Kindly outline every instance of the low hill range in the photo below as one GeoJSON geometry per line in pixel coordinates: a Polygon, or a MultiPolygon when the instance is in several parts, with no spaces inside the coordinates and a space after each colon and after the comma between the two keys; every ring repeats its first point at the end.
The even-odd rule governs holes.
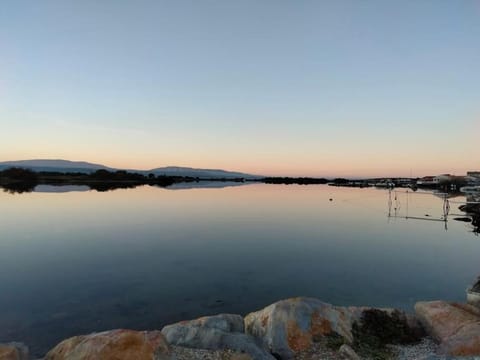
{"type": "Polygon", "coordinates": [[[68,172],[72,172],[91,173],[101,169],[112,171],[116,170],[103,165],[80,161],[73,161],[57,159],[39,159],[37,160],[26,160],[12,161],[0,162],[0,170],[13,167],[17,167],[37,171],[68,172]]]}
{"type": "Polygon", "coordinates": [[[145,172],[149,173],[153,173],[156,175],[175,176],[188,177],[211,178],[243,178],[247,179],[254,178],[259,178],[262,176],[258,176],[239,172],[229,171],[218,169],[201,169],[185,167],[167,166],[169,167],[162,167],[153,169],[145,172]]]}
{"type": "Polygon", "coordinates": [[[218,169],[199,169],[195,168],[171,166],[155,168],[150,170],[119,169],[108,167],[104,165],[80,161],[72,161],[60,159],[37,159],[33,160],[25,160],[0,162],[0,171],[12,167],[17,167],[37,171],[60,172],[65,173],[69,172],[92,173],[100,169],[111,171],[123,170],[134,173],[139,173],[145,175],[153,173],[157,176],[162,175],[167,176],[186,177],[190,177],[202,179],[236,179],[240,178],[247,179],[257,179],[262,177],[262,176],[218,169]]]}

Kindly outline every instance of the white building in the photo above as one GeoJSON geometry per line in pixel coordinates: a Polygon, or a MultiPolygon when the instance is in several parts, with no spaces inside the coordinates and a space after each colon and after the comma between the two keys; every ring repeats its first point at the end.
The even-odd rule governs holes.
{"type": "Polygon", "coordinates": [[[466,177],[468,182],[473,183],[480,183],[480,171],[471,171],[467,172],[467,177],[466,177]]]}

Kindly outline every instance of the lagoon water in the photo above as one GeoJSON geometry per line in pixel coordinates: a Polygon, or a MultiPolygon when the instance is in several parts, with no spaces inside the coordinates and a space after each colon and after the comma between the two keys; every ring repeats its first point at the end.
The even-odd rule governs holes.
{"type": "MultiPolygon", "coordinates": [[[[400,217],[388,217],[388,190],[345,188],[316,185],[307,186],[251,184],[224,188],[166,189],[146,186],[133,189],[98,192],[82,188],[57,189],[49,187],[25,194],[0,193],[0,342],[17,340],[26,342],[36,355],[41,355],[60,340],[70,336],[113,328],[158,329],[168,323],[221,312],[245,313],[256,310],[280,299],[296,296],[312,296],[337,305],[364,305],[398,307],[411,311],[414,303],[420,300],[442,299],[464,301],[466,288],[480,272],[480,238],[473,233],[470,224],[451,220],[447,223],[401,218],[407,214],[407,195],[400,190],[392,204],[391,215],[397,213],[400,217]]],[[[433,195],[412,194],[408,199],[408,215],[432,219],[441,217],[443,200],[433,195]]],[[[451,213],[460,213],[456,206],[452,206],[451,213]]]]}

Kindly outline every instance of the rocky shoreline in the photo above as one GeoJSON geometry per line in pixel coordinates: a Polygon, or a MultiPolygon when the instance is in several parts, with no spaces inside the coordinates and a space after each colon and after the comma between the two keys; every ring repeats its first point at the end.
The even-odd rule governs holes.
{"type": "MultiPolygon", "coordinates": [[[[480,309],[468,304],[450,303],[443,301],[420,302],[415,305],[415,314],[410,314],[394,309],[363,307],[338,307],[313,298],[292,298],[277,302],[244,317],[233,314],[221,314],[167,325],[160,331],[139,331],[119,329],[72,337],[61,342],[48,352],[41,360],[165,360],[201,359],[222,360],[256,360],[295,359],[299,360],[330,359],[450,359],[455,358],[480,359],[480,309]]],[[[0,360],[30,360],[27,346],[21,343],[0,344],[0,360]]]]}

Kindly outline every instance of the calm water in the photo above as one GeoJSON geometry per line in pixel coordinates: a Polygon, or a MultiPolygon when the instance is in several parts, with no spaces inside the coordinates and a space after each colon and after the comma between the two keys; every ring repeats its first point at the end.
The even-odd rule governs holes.
{"type": "MultiPolygon", "coordinates": [[[[123,327],[142,329],[160,328],[170,322],[221,312],[247,313],[280,299],[295,296],[312,296],[339,305],[395,306],[411,310],[415,301],[434,299],[464,300],[466,288],[480,272],[480,237],[473,235],[471,225],[455,221],[448,221],[448,232],[442,222],[388,218],[388,192],[384,190],[341,188],[320,185],[294,186],[254,184],[216,189],[212,188],[171,190],[147,187],[101,193],[80,188],[75,192],[51,192],[51,188],[40,188],[40,192],[18,195],[0,194],[0,341],[20,340],[30,345],[34,353],[41,354],[65,337],[99,330],[123,327]]],[[[442,213],[442,200],[432,195],[411,195],[408,204],[409,215],[439,217],[442,213]]],[[[406,194],[399,194],[399,215],[406,215],[406,194]]],[[[451,212],[460,213],[455,205],[451,212]]]]}

